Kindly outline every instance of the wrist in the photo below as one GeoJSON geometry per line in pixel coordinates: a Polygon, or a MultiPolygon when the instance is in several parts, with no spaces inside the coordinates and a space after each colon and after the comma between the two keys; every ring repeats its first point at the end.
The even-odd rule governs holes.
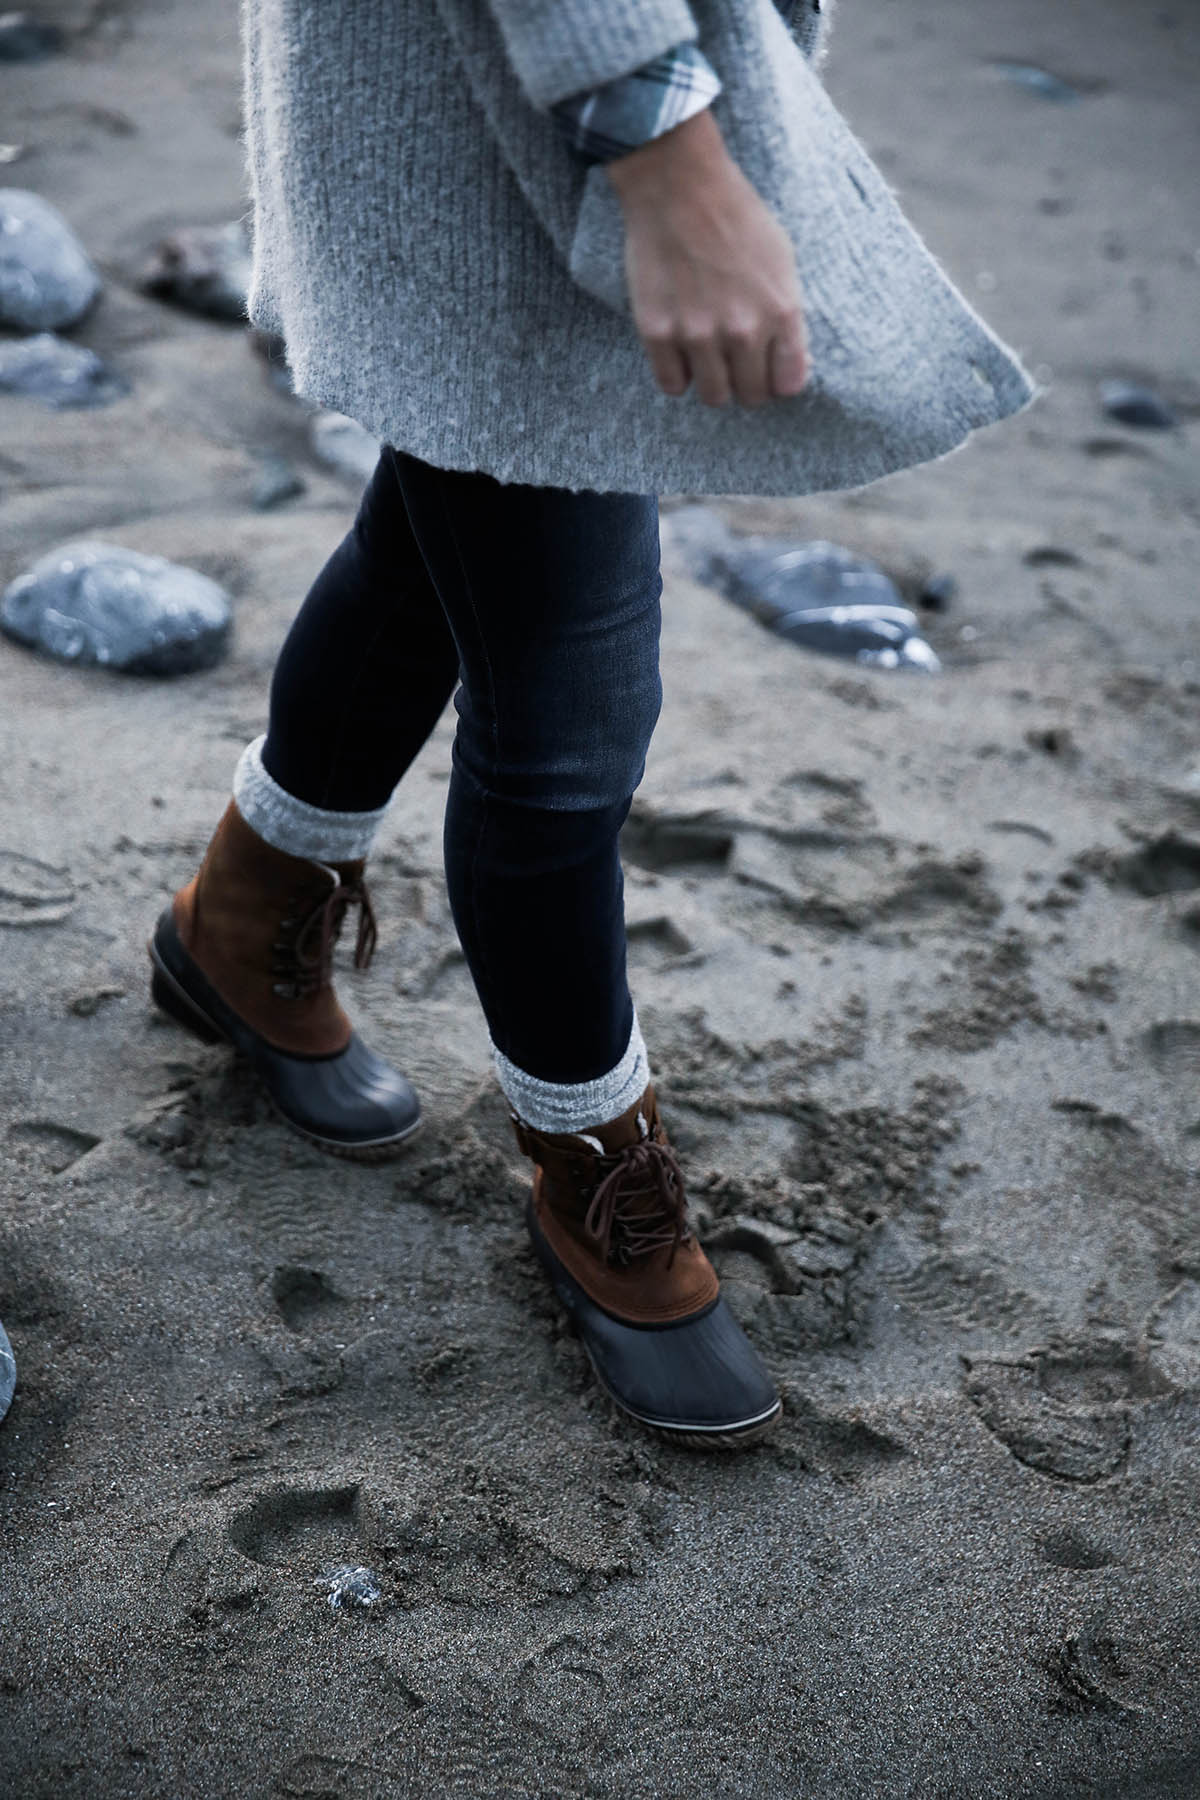
{"type": "Polygon", "coordinates": [[[730,161],[721,130],[709,106],[634,149],[605,163],[606,171],[623,203],[658,198],[682,181],[689,183],[709,178],[714,171],[730,161]]]}

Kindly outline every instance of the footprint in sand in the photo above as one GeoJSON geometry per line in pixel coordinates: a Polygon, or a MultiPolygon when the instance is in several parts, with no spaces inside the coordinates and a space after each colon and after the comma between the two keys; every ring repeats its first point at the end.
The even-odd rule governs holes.
{"type": "Polygon", "coordinates": [[[857,1316],[855,1273],[864,1248],[864,1234],[839,1229],[827,1235],[817,1222],[801,1233],[752,1216],[734,1216],[717,1221],[705,1234],[706,1245],[713,1254],[735,1310],[750,1324],[758,1341],[770,1352],[783,1358],[843,1342],[852,1332],[857,1316]]]}
{"type": "Polygon", "coordinates": [[[910,1455],[902,1440],[858,1417],[824,1413],[799,1393],[785,1392],[785,1411],[779,1427],[764,1448],[766,1456],[786,1467],[822,1471],[843,1480],[873,1475],[910,1455]]]}
{"type": "Polygon", "coordinates": [[[49,926],[59,923],[67,917],[75,903],[76,894],[68,871],[13,851],[0,848],[0,926],[21,927],[49,926]]]}
{"type": "Polygon", "coordinates": [[[1097,1482],[1120,1471],[1128,1461],[1132,1437],[1132,1408],[1139,1402],[1170,1391],[1169,1383],[1141,1349],[1114,1335],[1061,1342],[1014,1358],[964,1357],[966,1393],[984,1425],[1022,1463],[1048,1476],[1079,1483],[1097,1482]]]}
{"type": "Polygon", "coordinates": [[[1200,1079],[1200,1020],[1176,1019],[1157,1022],[1149,1026],[1143,1034],[1142,1042],[1150,1059],[1160,1071],[1169,1077],[1187,1083],[1194,1091],[1200,1079]]]}
{"type": "Polygon", "coordinates": [[[91,1132],[50,1120],[32,1118],[15,1120],[7,1130],[12,1147],[26,1151],[43,1168],[56,1175],[71,1167],[101,1143],[101,1138],[91,1132]]]}
{"type": "Polygon", "coordinates": [[[698,869],[703,872],[718,873],[726,868],[733,854],[736,840],[734,830],[716,813],[677,814],[665,812],[656,814],[635,806],[621,833],[621,854],[633,865],[651,871],[698,869]]]}
{"type": "Polygon", "coordinates": [[[634,960],[643,966],[679,968],[686,960],[686,966],[697,966],[705,961],[704,952],[699,952],[674,920],[667,913],[640,919],[630,919],[626,933],[634,960]]]}
{"type": "Polygon", "coordinates": [[[363,1504],[360,1486],[356,1485],[305,1488],[282,1486],[262,1493],[228,1522],[227,1536],[234,1549],[263,1568],[298,1569],[311,1574],[327,1565],[356,1564],[363,1560],[363,1504]]]}
{"type": "Polygon", "coordinates": [[[1069,1635],[1051,1649],[1043,1659],[1044,1667],[1056,1685],[1059,1710],[1126,1715],[1144,1710],[1128,1696],[1133,1681],[1121,1646],[1103,1620],[1095,1619],[1069,1635]]]}
{"type": "Polygon", "coordinates": [[[1113,867],[1114,878],[1121,884],[1146,897],[1156,897],[1168,894],[1188,892],[1200,887],[1200,844],[1169,831],[1118,862],[1113,867]]]}
{"type": "Polygon", "coordinates": [[[1037,1551],[1042,1560],[1050,1565],[1070,1570],[1085,1572],[1109,1566],[1118,1559],[1115,1552],[1089,1538],[1076,1527],[1070,1525],[1045,1531],[1037,1538],[1037,1551]]]}
{"type": "Polygon", "coordinates": [[[330,1323],[329,1315],[343,1304],[342,1298],[328,1277],[321,1270],[290,1264],[277,1267],[271,1280],[271,1297],[286,1325],[293,1331],[306,1332],[330,1323]]]}
{"type": "Polygon", "coordinates": [[[1189,1276],[1181,1281],[1152,1311],[1145,1327],[1145,1334],[1155,1366],[1174,1387],[1184,1390],[1200,1389],[1200,1280],[1189,1276]]]}

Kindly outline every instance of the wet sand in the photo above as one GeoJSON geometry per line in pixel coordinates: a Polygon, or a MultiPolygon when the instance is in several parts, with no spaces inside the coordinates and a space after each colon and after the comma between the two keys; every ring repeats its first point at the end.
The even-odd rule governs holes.
{"type": "Polygon", "coordinates": [[[371,1170],[329,1161],[286,1132],[240,1073],[150,1010],[144,938],[208,839],[242,744],[261,729],[272,656],[309,582],[352,519],[355,492],[308,455],[304,410],[270,386],[244,335],[144,298],[135,275],[164,231],[241,212],[236,16],[228,0],[92,9],[81,0],[57,16],[88,25],[65,58],[0,69],[4,139],[27,147],[3,174],[60,205],[102,267],[105,295],[76,336],[131,379],[130,396],[94,413],[2,401],[0,583],[80,529],[190,563],[230,585],[237,607],[234,653],[214,672],[162,685],[58,667],[0,640],[0,1315],[19,1361],[18,1395],[0,1433],[0,1790],[21,1800],[73,1796],[899,1796],[1192,1796],[1200,1780],[1200,1622],[1200,656],[1196,623],[1199,232],[1192,168],[1200,36],[1185,6],[843,4],[827,71],[835,96],[962,287],[1048,386],[1038,406],[944,462],[850,496],[712,503],[735,529],[829,537],[877,557],[908,590],[950,571],[958,595],[925,621],[945,674],[895,675],[805,655],[687,578],[663,499],[666,708],[626,841],[632,976],[667,1115],[726,1291],[783,1385],[787,1417],[771,1442],[735,1461],[676,1453],[612,1413],[537,1274],[519,1222],[524,1183],[442,891],[439,844],[451,725],[445,720],[395,801],[374,872],[383,943],[369,974],[340,982],[358,1024],[420,1084],[428,1125],[403,1161],[371,1170]],[[1140,432],[1104,417],[1096,385],[1114,375],[1150,382],[1181,414],[1177,431],[1140,432]],[[306,493],[274,514],[250,507],[259,454],[272,449],[302,469],[306,493]],[[374,1570],[383,1598],[365,1613],[331,1609],[323,1571],[347,1563],[374,1570]],[[1078,102],[1055,105],[1001,75],[995,59],[1041,64],[1079,86],[1078,102]]]}

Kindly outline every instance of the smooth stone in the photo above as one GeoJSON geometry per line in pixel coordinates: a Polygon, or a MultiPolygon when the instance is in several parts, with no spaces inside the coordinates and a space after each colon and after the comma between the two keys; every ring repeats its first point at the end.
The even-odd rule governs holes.
{"type": "Polygon", "coordinates": [[[329,1606],[335,1610],[368,1610],[382,1599],[382,1590],[378,1579],[372,1570],[364,1566],[347,1564],[329,1568],[314,1584],[327,1590],[329,1606]]]}
{"type": "Polygon", "coordinates": [[[108,367],[94,351],[47,331],[16,341],[0,341],[0,391],[36,399],[51,408],[92,407],[106,404],[130,392],[128,383],[108,367]]]}
{"type": "Polygon", "coordinates": [[[24,62],[39,61],[62,50],[65,42],[65,36],[60,26],[35,20],[26,12],[15,11],[0,14],[0,62],[24,62]]]}
{"type": "Polygon", "coordinates": [[[100,290],[100,279],[78,238],[58,210],[32,191],[16,188],[0,188],[0,325],[27,332],[53,330],[76,323],[91,306],[100,290]]]}
{"type": "Polygon", "coordinates": [[[371,478],[379,459],[380,441],[352,419],[340,413],[323,410],[315,414],[310,425],[310,441],[314,453],[319,460],[347,479],[359,485],[371,478]]]}
{"type": "Polygon", "coordinates": [[[237,220],[223,226],[183,227],[159,242],[148,259],[139,278],[139,287],[149,295],[205,316],[246,325],[246,301],[251,273],[251,246],[244,221],[237,220]]]}
{"type": "Polygon", "coordinates": [[[252,503],[257,510],[264,511],[269,510],[305,492],[306,485],[300,475],[286,459],[273,453],[260,458],[259,472],[253,492],[252,503]]]}
{"type": "Polygon", "coordinates": [[[0,1420],[2,1420],[9,1409],[15,1388],[16,1368],[12,1349],[2,1324],[0,1324],[0,1420]]]}
{"type": "Polygon", "coordinates": [[[918,604],[927,611],[938,613],[947,611],[957,595],[958,585],[956,578],[949,574],[933,575],[925,580],[921,587],[918,597],[918,604]]]}
{"type": "Polygon", "coordinates": [[[1128,425],[1150,429],[1170,429],[1178,424],[1177,415],[1155,392],[1141,385],[1121,380],[1109,380],[1101,384],[1100,391],[1101,404],[1108,415],[1128,425]]]}
{"type": "Polygon", "coordinates": [[[777,634],[810,649],[885,668],[910,667],[936,672],[941,666],[931,647],[918,635],[916,614],[903,607],[845,605],[801,610],[783,615],[770,626],[777,634]]]}
{"type": "Polygon", "coordinates": [[[1018,62],[1000,61],[993,65],[1003,77],[1040,98],[1057,103],[1074,103],[1082,98],[1081,91],[1061,78],[1038,66],[1018,62]]]}
{"type": "Polygon", "coordinates": [[[931,647],[919,636],[918,616],[905,606],[896,584],[876,563],[822,539],[797,545],[789,540],[734,534],[706,508],[698,505],[667,514],[664,523],[669,540],[680,546],[695,578],[714,587],[777,634],[807,648],[886,668],[908,667],[935,673],[941,666],[931,647]]]}
{"type": "Polygon", "coordinates": [[[290,397],[295,393],[292,372],[288,363],[286,341],[282,335],[266,332],[252,325],[249,334],[252,347],[266,365],[267,378],[273,386],[290,397]]]}
{"type": "Polygon", "coordinates": [[[172,676],[208,668],[220,660],[228,641],[232,619],[229,597],[216,581],[168,559],[89,538],[80,538],[55,547],[9,584],[0,599],[0,629],[18,641],[68,663],[99,665],[133,674],[172,676]]]}

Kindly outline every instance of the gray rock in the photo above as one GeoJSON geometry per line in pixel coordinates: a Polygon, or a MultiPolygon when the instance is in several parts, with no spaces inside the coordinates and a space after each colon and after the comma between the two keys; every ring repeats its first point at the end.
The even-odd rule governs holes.
{"type": "Polygon", "coordinates": [[[27,12],[14,11],[0,14],[0,62],[22,62],[39,61],[62,50],[65,42],[64,33],[58,25],[36,21],[27,12]]]}
{"type": "Polygon", "coordinates": [[[1121,380],[1109,380],[1101,384],[1100,397],[1103,408],[1108,415],[1128,425],[1150,429],[1170,429],[1178,424],[1177,415],[1155,392],[1141,385],[1121,380]]]}
{"type": "Polygon", "coordinates": [[[372,1571],[364,1566],[346,1564],[328,1568],[313,1584],[327,1590],[329,1606],[336,1610],[369,1610],[382,1599],[382,1590],[378,1579],[372,1571]]]}
{"type": "Polygon", "coordinates": [[[899,590],[878,564],[822,539],[797,545],[789,540],[736,535],[705,507],[691,507],[669,514],[664,522],[670,539],[680,547],[695,579],[714,587],[777,634],[810,649],[885,668],[907,667],[936,673],[941,665],[931,647],[919,636],[917,615],[904,605],[899,590]]]}
{"type": "Polygon", "coordinates": [[[356,485],[361,485],[370,478],[379,460],[380,442],[354,420],[340,413],[320,410],[313,418],[310,427],[310,440],[314,453],[319,460],[356,485]]]}
{"type": "Polygon", "coordinates": [[[16,1372],[15,1361],[10,1344],[2,1324],[0,1324],[0,1420],[2,1420],[9,1409],[15,1388],[16,1372]]]}
{"type": "Polygon", "coordinates": [[[0,341],[0,391],[37,399],[50,408],[92,407],[106,404],[128,393],[129,384],[106,365],[94,351],[47,331],[18,340],[0,341]]]}
{"type": "Polygon", "coordinates": [[[1074,103],[1082,98],[1081,90],[1050,72],[1038,66],[1018,62],[1000,61],[994,65],[1002,76],[1035,96],[1056,103],[1074,103]]]}
{"type": "Polygon", "coordinates": [[[247,226],[241,219],[222,226],[185,227],[171,234],[155,247],[141,273],[139,285],[144,293],[202,315],[243,325],[247,324],[246,301],[251,271],[251,250],[247,226]]]}
{"type": "Polygon", "coordinates": [[[77,237],[59,211],[34,192],[17,188],[0,188],[0,325],[27,332],[53,330],[76,323],[91,306],[100,289],[100,279],[77,237]]]}
{"type": "Polygon", "coordinates": [[[958,587],[956,578],[950,574],[937,574],[929,577],[922,583],[918,597],[918,603],[922,608],[931,612],[943,612],[948,610],[957,595],[958,587]]]}
{"type": "Polygon", "coordinates": [[[259,471],[252,497],[252,503],[257,510],[269,510],[303,493],[306,484],[299,474],[284,457],[271,453],[260,458],[259,471]]]}
{"type": "Polygon", "coordinates": [[[229,598],[219,585],[198,572],[164,558],[83,537],[54,548],[8,585],[0,599],[0,631],[63,662],[100,665],[134,674],[172,676],[210,667],[224,654],[232,624],[229,598]]]}
{"type": "Polygon", "coordinates": [[[268,379],[273,386],[286,395],[294,396],[295,392],[292,372],[288,363],[286,340],[282,335],[263,331],[256,327],[251,327],[249,333],[251,346],[265,363],[268,379]]]}

